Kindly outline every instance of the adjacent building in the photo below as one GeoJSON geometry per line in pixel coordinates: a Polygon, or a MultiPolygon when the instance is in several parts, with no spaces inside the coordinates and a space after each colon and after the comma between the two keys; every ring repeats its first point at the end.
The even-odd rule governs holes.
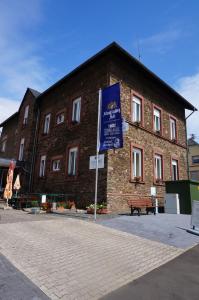
{"type": "Polygon", "coordinates": [[[199,181],[199,145],[195,140],[194,136],[193,136],[189,139],[188,140],[188,157],[189,165],[190,179],[192,180],[199,181]]]}
{"type": "MultiPolygon", "coordinates": [[[[41,94],[28,88],[18,113],[18,133],[15,140],[16,152],[12,155],[21,165],[26,166],[28,176],[24,176],[24,190],[39,193],[62,193],[72,195],[80,208],[94,202],[95,170],[89,170],[89,157],[95,155],[96,146],[98,98],[99,90],[120,81],[122,114],[125,121],[124,144],[123,149],[104,151],[104,168],[99,170],[99,194],[98,201],[107,202],[109,209],[113,211],[127,209],[127,199],[150,197],[151,187],[156,187],[159,204],[163,203],[165,187],[165,181],[172,180],[187,179],[187,151],[186,130],[185,109],[195,111],[195,107],[117,44],[112,43],[45,91],[41,94]]],[[[4,147],[3,138],[6,134],[4,127],[8,120],[3,123],[1,147],[4,147]]],[[[7,142],[10,137],[7,133],[7,142]]],[[[7,152],[5,147],[4,156],[7,152]]]]}

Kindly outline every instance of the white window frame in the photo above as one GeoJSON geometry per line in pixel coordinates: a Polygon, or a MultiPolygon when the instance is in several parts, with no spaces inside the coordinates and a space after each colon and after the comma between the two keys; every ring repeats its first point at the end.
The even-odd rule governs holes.
{"type": "Polygon", "coordinates": [[[132,121],[135,122],[141,122],[142,120],[142,99],[134,95],[133,94],[132,101],[132,121]]]}
{"type": "Polygon", "coordinates": [[[58,113],[56,117],[56,124],[58,125],[64,123],[64,121],[65,117],[64,112],[60,112],[62,113],[58,113]]]}
{"type": "Polygon", "coordinates": [[[153,114],[154,122],[154,131],[157,132],[161,132],[161,111],[155,107],[154,108],[153,114]]]}
{"type": "Polygon", "coordinates": [[[163,180],[163,159],[162,155],[157,154],[156,153],[154,157],[155,163],[154,161],[155,165],[155,180],[163,180]]]}
{"type": "Polygon", "coordinates": [[[42,155],[40,159],[40,166],[39,173],[39,177],[44,177],[45,176],[46,162],[46,155],[42,155]]]}
{"type": "Polygon", "coordinates": [[[2,141],[1,148],[1,152],[5,152],[6,151],[7,139],[8,138],[4,138],[2,141]]]}
{"type": "Polygon", "coordinates": [[[43,133],[45,134],[48,134],[50,129],[50,125],[51,115],[50,113],[46,115],[45,114],[44,127],[43,133]]]}
{"type": "Polygon", "coordinates": [[[69,148],[68,157],[68,176],[76,176],[77,174],[77,167],[78,151],[78,147],[72,147],[74,148],[69,148]],[[76,153],[74,154],[74,158],[72,161],[72,153],[76,153]]]}
{"type": "Polygon", "coordinates": [[[25,126],[28,122],[29,109],[29,105],[28,104],[25,108],[24,115],[23,123],[25,126]]]}
{"type": "Polygon", "coordinates": [[[176,140],[177,136],[177,133],[176,135],[177,131],[176,124],[176,120],[174,118],[170,117],[170,136],[171,140],[176,140]]]}
{"type": "Polygon", "coordinates": [[[172,179],[173,181],[178,180],[179,180],[179,171],[178,160],[174,159],[172,159],[171,163],[172,179]],[[175,168],[176,166],[175,171],[173,167],[175,166],[175,168]]]}
{"type": "Polygon", "coordinates": [[[20,142],[19,153],[18,159],[19,161],[23,161],[24,157],[24,148],[25,140],[23,137],[20,142]]]}
{"type": "Polygon", "coordinates": [[[142,171],[143,169],[143,165],[142,167],[143,161],[143,153],[142,149],[134,147],[133,146],[132,153],[132,172],[133,178],[131,179],[134,179],[140,177],[141,180],[143,177],[142,171]]]}
{"type": "Polygon", "coordinates": [[[81,97],[78,98],[73,101],[72,114],[72,122],[80,123],[81,109],[81,97]]]}
{"type": "Polygon", "coordinates": [[[61,167],[61,160],[59,159],[54,159],[52,163],[52,170],[55,171],[60,171],[61,167]]]}

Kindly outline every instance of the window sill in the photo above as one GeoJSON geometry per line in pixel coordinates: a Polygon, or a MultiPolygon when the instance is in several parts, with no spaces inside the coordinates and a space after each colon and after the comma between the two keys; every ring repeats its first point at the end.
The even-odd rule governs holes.
{"type": "Polygon", "coordinates": [[[164,180],[163,182],[158,182],[154,181],[154,185],[159,186],[165,186],[164,180]]]}
{"type": "Polygon", "coordinates": [[[141,180],[142,181],[137,181],[133,179],[132,179],[128,182],[138,184],[145,184],[145,182],[141,180]]]}

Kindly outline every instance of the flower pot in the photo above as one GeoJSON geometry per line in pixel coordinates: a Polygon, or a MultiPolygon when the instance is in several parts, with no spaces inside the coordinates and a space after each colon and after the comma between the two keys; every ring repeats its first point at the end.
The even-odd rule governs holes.
{"type": "Polygon", "coordinates": [[[94,209],[92,208],[87,208],[87,214],[94,214],[94,209]]]}
{"type": "Polygon", "coordinates": [[[107,214],[108,213],[108,209],[106,208],[100,208],[102,209],[98,209],[97,212],[99,214],[107,214]]]}

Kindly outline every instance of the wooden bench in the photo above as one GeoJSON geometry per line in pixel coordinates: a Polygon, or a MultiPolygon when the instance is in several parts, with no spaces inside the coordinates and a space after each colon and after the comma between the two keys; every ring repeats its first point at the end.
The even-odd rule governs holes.
{"type": "Polygon", "coordinates": [[[129,208],[130,206],[131,212],[131,214],[132,216],[135,210],[138,212],[138,216],[140,216],[141,209],[144,208],[146,209],[147,216],[150,211],[154,213],[154,215],[156,214],[155,205],[153,205],[152,200],[149,198],[144,198],[146,199],[142,198],[144,199],[137,199],[129,200],[127,201],[129,208]]]}

